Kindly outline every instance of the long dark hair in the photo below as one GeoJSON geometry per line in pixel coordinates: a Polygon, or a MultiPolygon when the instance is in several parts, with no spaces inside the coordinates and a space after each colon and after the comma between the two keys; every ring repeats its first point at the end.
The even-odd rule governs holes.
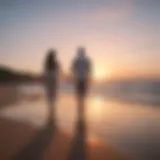
{"type": "Polygon", "coordinates": [[[56,51],[51,49],[52,50],[49,50],[46,58],[45,67],[46,70],[57,70],[58,68],[58,64],[56,58],[56,51]]]}

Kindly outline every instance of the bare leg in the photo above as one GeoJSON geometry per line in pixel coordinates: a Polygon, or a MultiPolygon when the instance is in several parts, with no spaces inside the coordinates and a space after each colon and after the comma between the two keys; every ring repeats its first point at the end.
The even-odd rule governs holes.
{"type": "Polygon", "coordinates": [[[52,125],[55,121],[55,100],[51,98],[51,99],[48,100],[48,123],[52,123],[52,125]]]}
{"type": "Polygon", "coordinates": [[[81,120],[84,118],[84,96],[82,95],[78,95],[78,119],[81,120]]]}

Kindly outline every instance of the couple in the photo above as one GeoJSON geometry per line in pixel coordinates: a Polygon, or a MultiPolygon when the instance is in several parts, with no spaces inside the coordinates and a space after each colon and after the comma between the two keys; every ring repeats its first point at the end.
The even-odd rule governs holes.
{"type": "MultiPolygon", "coordinates": [[[[80,119],[83,114],[84,110],[84,99],[87,92],[88,86],[89,81],[91,73],[91,64],[89,59],[85,54],[85,48],[81,47],[77,49],[77,54],[76,58],[73,61],[71,68],[71,70],[75,84],[76,93],[77,97],[78,105],[78,113],[80,119]]],[[[49,121],[52,121],[55,116],[55,110],[54,112],[55,107],[54,107],[57,91],[59,78],[60,66],[58,61],[56,57],[56,51],[52,50],[50,50],[45,61],[44,71],[45,79],[45,85],[46,87],[49,110],[49,121]]]]}

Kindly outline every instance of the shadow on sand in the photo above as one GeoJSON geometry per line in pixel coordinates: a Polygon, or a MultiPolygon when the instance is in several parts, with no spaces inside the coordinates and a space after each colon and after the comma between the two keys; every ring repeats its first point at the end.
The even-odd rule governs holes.
{"type": "MultiPolygon", "coordinates": [[[[52,107],[50,107],[48,118],[49,118],[47,125],[45,126],[36,133],[33,136],[25,147],[14,157],[13,156],[13,160],[40,160],[43,158],[43,154],[44,152],[49,146],[51,142],[51,141],[55,135],[56,132],[58,132],[58,130],[56,127],[55,119],[51,117],[54,117],[54,112],[52,107]]],[[[71,147],[68,155],[67,160],[85,160],[86,158],[87,149],[86,134],[86,127],[84,115],[84,106],[81,100],[78,107],[78,115],[77,122],[75,128],[75,133],[73,139],[71,143],[71,147]]]]}
{"type": "Polygon", "coordinates": [[[54,123],[48,122],[48,124],[43,128],[36,133],[35,134],[31,139],[27,145],[14,157],[13,156],[13,160],[38,160],[42,159],[42,155],[44,151],[49,145],[53,136],[55,133],[57,129],[56,128],[53,124],[54,123]]]}
{"type": "Polygon", "coordinates": [[[78,114],[77,123],[75,129],[75,134],[73,140],[71,144],[71,147],[68,158],[67,160],[86,160],[87,158],[86,159],[87,153],[87,148],[86,131],[86,127],[84,115],[84,105],[82,103],[78,103],[81,104],[78,107],[78,111],[79,109],[78,114]]]}

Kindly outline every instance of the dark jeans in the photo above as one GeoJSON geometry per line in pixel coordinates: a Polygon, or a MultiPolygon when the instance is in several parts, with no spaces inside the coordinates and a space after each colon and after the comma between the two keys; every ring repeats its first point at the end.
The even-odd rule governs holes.
{"type": "Polygon", "coordinates": [[[86,95],[88,88],[88,82],[85,80],[78,80],[76,84],[76,91],[78,96],[84,97],[86,95]]]}

